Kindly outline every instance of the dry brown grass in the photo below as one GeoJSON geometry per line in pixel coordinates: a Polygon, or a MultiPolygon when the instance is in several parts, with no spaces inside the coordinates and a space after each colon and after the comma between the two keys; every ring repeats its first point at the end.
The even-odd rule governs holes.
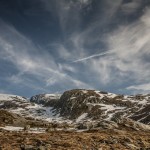
{"type": "Polygon", "coordinates": [[[55,150],[91,150],[92,148],[95,150],[99,150],[100,148],[103,150],[108,150],[112,149],[117,150],[138,149],[142,148],[147,150],[150,149],[150,132],[139,131],[135,131],[105,130],[92,130],[94,131],[82,132],[73,132],[57,131],[48,133],[34,134],[36,133],[15,132],[10,132],[4,131],[6,132],[0,133],[0,141],[1,149],[4,150],[20,150],[20,145],[24,144],[27,145],[31,145],[37,148],[39,144],[44,146],[49,145],[49,146],[50,147],[46,149],[55,150]]]}

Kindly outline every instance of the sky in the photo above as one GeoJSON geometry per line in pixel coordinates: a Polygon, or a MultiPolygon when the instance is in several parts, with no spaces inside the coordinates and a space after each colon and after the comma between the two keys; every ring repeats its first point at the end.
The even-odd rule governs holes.
{"type": "Polygon", "coordinates": [[[0,0],[0,93],[15,94],[29,97],[36,94],[43,93],[62,93],[67,90],[72,89],[92,89],[104,91],[108,91],[114,93],[127,94],[150,93],[150,0],[64,0],[0,0]]]}

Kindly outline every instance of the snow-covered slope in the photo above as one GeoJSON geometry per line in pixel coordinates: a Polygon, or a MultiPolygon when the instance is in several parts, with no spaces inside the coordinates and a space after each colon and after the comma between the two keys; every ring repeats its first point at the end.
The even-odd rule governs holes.
{"type": "Polygon", "coordinates": [[[27,99],[20,96],[14,95],[0,94],[0,109],[3,109],[13,113],[18,114],[26,118],[41,119],[47,121],[61,121],[61,117],[59,117],[59,114],[55,114],[53,107],[45,107],[41,104],[38,104],[31,102],[27,99]]]}
{"type": "Polygon", "coordinates": [[[16,98],[17,98],[23,101],[27,99],[24,97],[19,96],[15,95],[7,94],[0,94],[0,101],[6,101],[4,100],[8,101],[6,100],[12,100],[16,98]]]}
{"type": "Polygon", "coordinates": [[[8,108],[13,109],[25,107],[28,105],[30,105],[30,104],[26,98],[24,97],[19,96],[15,95],[4,94],[0,94],[0,108],[3,109],[1,108],[6,109],[10,109],[8,108]]]}
{"type": "Polygon", "coordinates": [[[43,104],[45,106],[50,106],[54,104],[52,103],[56,103],[56,101],[60,99],[61,95],[62,94],[37,94],[39,95],[32,96],[30,99],[30,101],[38,104],[43,104]]]}

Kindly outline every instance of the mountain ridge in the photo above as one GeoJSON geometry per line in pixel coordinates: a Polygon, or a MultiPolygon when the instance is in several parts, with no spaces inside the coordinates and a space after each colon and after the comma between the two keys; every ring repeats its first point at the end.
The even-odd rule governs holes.
{"type": "Polygon", "coordinates": [[[74,122],[78,122],[87,120],[91,121],[98,120],[113,120],[122,116],[133,119],[133,120],[148,124],[150,123],[150,116],[149,112],[150,102],[150,94],[139,94],[134,96],[132,95],[126,96],[128,95],[122,95],[101,91],[81,89],[74,89],[66,91],[62,94],[41,94],[33,96],[29,99],[26,99],[23,97],[15,95],[0,94],[0,109],[4,109],[14,113],[16,113],[26,117],[32,117],[38,119],[42,119],[48,121],[67,121],[69,120],[74,122]]]}

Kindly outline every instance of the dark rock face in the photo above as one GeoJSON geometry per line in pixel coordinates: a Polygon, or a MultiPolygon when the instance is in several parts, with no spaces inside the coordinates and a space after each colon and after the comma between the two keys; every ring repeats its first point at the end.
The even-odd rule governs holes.
{"type": "Polygon", "coordinates": [[[70,119],[75,119],[84,113],[87,113],[89,110],[88,105],[85,105],[89,102],[92,103],[97,102],[99,101],[98,94],[97,94],[91,90],[87,91],[89,92],[82,90],[70,90],[72,91],[68,91],[64,92],[64,93],[61,97],[57,104],[58,104],[55,108],[59,111],[61,115],[69,118],[70,119]],[[89,100],[89,98],[91,95],[92,97],[89,100]]]}
{"type": "Polygon", "coordinates": [[[146,124],[150,124],[150,104],[147,105],[140,110],[135,113],[135,114],[130,117],[132,119],[138,121],[139,119],[141,123],[142,122],[146,124]]]}
{"type": "Polygon", "coordinates": [[[60,115],[67,118],[72,119],[70,120],[76,119],[86,113],[86,119],[98,120],[99,119],[114,120],[112,119],[118,118],[122,116],[131,118],[138,121],[138,120],[144,123],[149,124],[150,122],[149,108],[150,104],[150,96],[148,95],[140,95],[130,96],[118,95],[110,93],[98,91],[90,90],[76,89],[74,90],[66,91],[59,99],[55,108],[60,115]]]}

